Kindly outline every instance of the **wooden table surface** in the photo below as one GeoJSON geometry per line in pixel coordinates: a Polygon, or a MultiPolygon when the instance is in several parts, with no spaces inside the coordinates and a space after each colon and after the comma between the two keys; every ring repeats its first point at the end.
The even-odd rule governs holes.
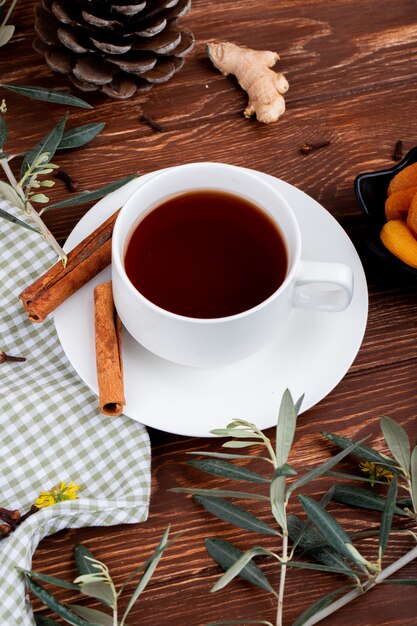
{"type": "MultiPolygon", "coordinates": [[[[345,229],[358,249],[366,272],[369,289],[369,319],[363,343],[347,375],[327,397],[300,417],[290,463],[309,468],[335,451],[318,435],[319,430],[335,431],[350,437],[370,436],[370,441],[385,451],[378,422],[384,413],[401,422],[414,442],[417,435],[416,282],[410,278],[390,277],[366,254],[363,242],[363,219],[354,196],[353,181],[357,173],[394,166],[392,155],[397,140],[403,140],[404,154],[417,143],[417,33],[415,0],[256,0],[250,3],[243,0],[193,0],[192,10],[181,22],[195,33],[196,45],[181,71],[171,81],[129,101],[119,102],[97,95],[86,95],[94,110],[71,109],[69,126],[103,120],[107,128],[87,148],[60,154],[59,165],[80,182],[80,189],[93,188],[134,171],[144,174],[163,167],[204,160],[219,161],[260,170],[291,183],[321,203],[345,229]],[[247,99],[234,79],[223,77],[206,58],[205,45],[208,40],[226,40],[253,48],[276,50],[282,56],[278,67],[290,82],[285,116],[268,127],[241,115],[247,99]],[[306,142],[330,141],[328,146],[304,156],[299,149],[306,142]],[[158,133],[142,120],[144,114],[162,126],[158,133]]],[[[107,563],[116,583],[122,582],[131,570],[149,556],[169,522],[175,532],[184,532],[164,556],[146,592],[131,614],[129,625],[153,626],[159,624],[198,626],[221,619],[275,619],[275,600],[267,593],[237,580],[218,594],[208,593],[221,571],[205,552],[203,538],[214,535],[231,541],[244,549],[258,543],[273,549],[275,539],[244,532],[209,515],[188,498],[168,491],[171,487],[223,487],[223,479],[206,476],[187,464],[186,452],[201,449],[217,451],[220,441],[181,437],[150,429],[152,448],[152,493],[149,519],[143,524],[64,531],[42,541],[35,554],[33,569],[71,580],[75,575],[71,549],[76,542],[85,542],[98,558],[107,563]]],[[[65,78],[52,75],[41,57],[32,49],[34,0],[19,2],[12,21],[16,26],[16,36],[0,53],[0,82],[36,85],[72,91],[65,78]]],[[[323,622],[335,626],[416,625],[417,597],[412,587],[381,586],[323,622]]],[[[66,108],[7,95],[10,132],[8,144],[17,152],[34,144],[63,114],[66,108]]],[[[285,624],[289,625],[306,606],[344,582],[330,575],[293,569],[288,575],[285,624]]],[[[63,243],[88,206],[48,212],[46,222],[59,241],[63,243]]],[[[378,525],[379,516],[332,504],[331,509],[349,530],[378,525]]],[[[388,562],[411,548],[413,539],[393,537],[388,553],[388,562]]],[[[330,484],[328,478],[303,488],[305,493],[318,498],[330,484]]],[[[266,522],[273,521],[267,501],[251,508],[266,522]]],[[[280,575],[273,563],[260,561],[276,588],[280,575]]],[[[399,575],[417,578],[417,563],[411,563],[399,575]]],[[[52,195],[61,200],[69,194],[60,182],[52,195]]],[[[363,549],[371,555],[376,542],[368,540],[363,549]]],[[[62,591],[57,597],[71,601],[71,592],[62,591]]],[[[34,600],[35,611],[51,614],[34,600]]]]}

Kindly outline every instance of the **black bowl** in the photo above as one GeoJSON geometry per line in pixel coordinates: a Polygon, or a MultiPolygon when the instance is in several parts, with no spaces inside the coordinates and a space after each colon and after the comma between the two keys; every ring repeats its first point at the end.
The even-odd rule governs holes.
{"type": "Polygon", "coordinates": [[[407,166],[417,162],[417,147],[413,147],[408,153],[404,159],[392,168],[374,172],[359,174],[354,181],[354,189],[358,203],[366,218],[367,228],[366,243],[368,247],[383,263],[386,268],[392,271],[399,271],[410,276],[412,275],[417,277],[417,269],[409,266],[394,255],[382,244],[380,237],[380,232],[386,220],[385,213],[385,201],[387,197],[387,190],[390,182],[394,175],[407,166]]]}

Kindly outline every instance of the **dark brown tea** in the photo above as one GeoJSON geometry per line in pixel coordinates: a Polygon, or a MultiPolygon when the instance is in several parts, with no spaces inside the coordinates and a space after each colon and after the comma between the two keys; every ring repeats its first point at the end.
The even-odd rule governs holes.
{"type": "Polygon", "coordinates": [[[275,292],[284,280],[287,270],[287,252],[282,236],[270,217],[253,203],[231,194],[207,190],[197,190],[170,198],[151,211],[139,222],[130,239],[125,256],[125,270],[131,282],[142,295],[161,308],[180,315],[196,318],[216,318],[234,315],[258,305],[275,292]]]}

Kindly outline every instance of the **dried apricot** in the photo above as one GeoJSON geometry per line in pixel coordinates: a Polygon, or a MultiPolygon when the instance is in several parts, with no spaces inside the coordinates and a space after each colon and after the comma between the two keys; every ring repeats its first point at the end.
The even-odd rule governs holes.
{"type": "Polygon", "coordinates": [[[389,196],[396,192],[400,191],[409,187],[417,185],[417,163],[415,163],[406,167],[397,173],[391,180],[388,189],[387,194],[389,196]]]}
{"type": "Polygon", "coordinates": [[[405,219],[413,198],[417,192],[417,186],[414,186],[394,193],[388,197],[385,203],[385,212],[387,220],[398,219],[405,219]]]}
{"type": "Polygon", "coordinates": [[[409,211],[408,211],[406,223],[408,228],[410,229],[414,236],[417,236],[417,195],[416,193],[411,203],[409,211]]]}
{"type": "Polygon", "coordinates": [[[417,268],[417,240],[407,226],[403,220],[390,220],[384,224],[380,234],[381,240],[385,247],[393,254],[412,267],[417,268]]]}

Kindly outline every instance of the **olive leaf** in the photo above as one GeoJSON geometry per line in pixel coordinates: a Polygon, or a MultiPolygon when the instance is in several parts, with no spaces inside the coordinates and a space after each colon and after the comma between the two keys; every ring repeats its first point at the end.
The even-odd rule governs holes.
{"type": "MultiPolygon", "coordinates": [[[[380,511],[384,511],[386,504],[386,498],[377,494],[374,492],[355,486],[347,484],[337,484],[334,489],[333,498],[335,501],[353,506],[370,510],[380,511]]],[[[397,515],[406,516],[406,514],[399,506],[394,506],[393,513],[397,515]]]]}
{"type": "Polygon", "coordinates": [[[46,135],[42,138],[40,142],[26,154],[23,160],[21,168],[21,179],[23,177],[33,163],[43,154],[48,153],[48,160],[44,162],[44,165],[50,161],[55,153],[62,138],[65,126],[69,114],[65,114],[55,127],[46,135]]]}
{"type": "Polygon", "coordinates": [[[262,440],[262,437],[258,434],[250,430],[240,429],[232,427],[227,428],[215,429],[209,432],[217,436],[228,436],[236,438],[257,438],[262,440]]]}
{"type": "Polygon", "coordinates": [[[417,586],[417,579],[393,579],[389,578],[380,582],[383,582],[381,583],[390,584],[402,585],[413,586],[417,586]]]}
{"type": "Polygon", "coordinates": [[[90,123],[70,129],[63,134],[57,148],[59,150],[78,148],[84,145],[96,137],[105,127],[105,123],[90,123]]]}
{"type": "Polygon", "coordinates": [[[410,470],[410,459],[411,455],[410,448],[410,442],[407,434],[402,426],[387,416],[382,416],[380,420],[380,425],[386,442],[392,454],[404,472],[408,475],[410,470]]]}
{"type": "Polygon", "coordinates": [[[101,198],[120,188],[121,187],[137,177],[137,174],[133,174],[126,177],[108,184],[94,191],[84,191],[67,199],[57,203],[49,204],[44,210],[44,211],[56,208],[64,208],[77,205],[82,203],[96,200],[101,198]]]}
{"type": "Polygon", "coordinates": [[[321,505],[311,498],[307,496],[299,495],[299,500],[303,508],[307,515],[332,547],[361,567],[366,566],[368,563],[354,547],[350,537],[334,517],[329,514],[321,505]]]}
{"type": "Polygon", "coordinates": [[[3,116],[1,114],[0,116],[0,149],[2,150],[4,147],[7,140],[7,136],[8,132],[7,124],[3,116]]]}
{"type": "Polygon", "coordinates": [[[68,607],[76,614],[82,618],[88,620],[88,624],[92,626],[114,626],[115,622],[114,623],[113,617],[95,609],[90,608],[75,604],[69,604],[68,607]]]}
{"type": "Polygon", "coordinates": [[[356,443],[356,447],[352,455],[364,460],[370,461],[389,468],[394,473],[399,473],[392,459],[387,456],[380,453],[376,450],[370,447],[364,445],[360,442],[355,442],[352,440],[336,434],[322,431],[321,434],[334,444],[343,449],[345,449],[356,443]]]}
{"type": "Polygon", "coordinates": [[[0,47],[4,46],[5,45],[9,42],[13,35],[15,30],[15,26],[13,25],[5,25],[0,27],[0,47]]]}
{"type": "Polygon", "coordinates": [[[270,488],[270,499],[272,514],[279,525],[285,532],[287,527],[285,497],[286,477],[279,473],[278,475],[274,475],[270,488]]]}
{"type": "MultiPolygon", "coordinates": [[[[221,568],[227,571],[230,567],[240,559],[244,553],[232,544],[224,540],[215,538],[207,538],[205,541],[205,546],[209,554],[221,568]]],[[[239,571],[239,576],[252,584],[261,588],[275,595],[275,592],[267,578],[260,569],[254,562],[250,561],[239,571]]]]}
{"type": "Polygon", "coordinates": [[[158,546],[151,557],[145,562],[144,572],[136,588],[133,592],[123,615],[122,620],[123,625],[127,616],[134,604],[136,602],[140,595],[146,587],[154,572],[165,549],[170,546],[179,535],[180,534],[175,535],[174,538],[169,541],[168,540],[170,529],[170,524],[163,534],[158,546]]]}
{"type": "MultiPolygon", "coordinates": [[[[221,459],[248,459],[253,460],[253,455],[242,455],[230,453],[226,453],[205,451],[187,451],[186,454],[191,455],[196,455],[209,457],[221,459]]],[[[263,460],[271,462],[269,458],[260,456],[256,456],[257,460],[263,460]]]]}
{"type": "Polygon", "coordinates": [[[182,488],[173,488],[168,491],[175,493],[182,493],[196,495],[208,496],[222,498],[234,498],[245,499],[243,498],[251,499],[267,501],[269,502],[269,498],[263,495],[255,493],[235,491],[231,490],[202,489],[182,488]]]}
{"type": "Polygon", "coordinates": [[[30,570],[21,570],[25,575],[29,576],[33,579],[38,579],[44,582],[48,583],[53,584],[59,587],[72,590],[80,591],[79,585],[74,583],[68,582],[52,576],[43,574],[30,570]]]}
{"type": "Polygon", "coordinates": [[[88,548],[83,544],[77,544],[74,548],[74,554],[75,564],[79,575],[83,575],[96,573],[96,569],[93,564],[94,560],[95,560],[94,556],[88,548]]]}
{"type": "Polygon", "coordinates": [[[21,85],[12,85],[4,83],[0,83],[0,87],[18,94],[35,100],[68,105],[88,109],[92,109],[93,107],[83,100],[79,98],[66,93],[57,91],[35,86],[21,85]]]}
{"type": "MultiPolygon", "coordinates": [[[[27,229],[40,235],[39,231],[32,227],[28,224],[19,219],[13,215],[8,213],[2,209],[0,207],[0,217],[6,220],[19,226],[27,229]]],[[[2,181],[0,181],[0,189],[1,187],[2,181]]],[[[0,191],[0,196],[1,194],[1,189],[0,191]]],[[[7,183],[3,183],[4,185],[7,183]]]]}
{"type": "Polygon", "coordinates": [[[266,483],[270,481],[259,474],[245,468],[237,466],[227,462],[213,459],[205,459],[201,460],[194,460],[187,462],[191,465],[209,474],[231,479],[236,480],[240,480],[257,483],[266,483]]]}
{"type": "Polygon", "coordinates": [[[411,463],[410,461],[411,469],[411,490],[412,502],[414,513],[417,513],[417,445],[413,450],[411,456],[411,463]]]}
{"type": "Polygon", "coordinates": [[[274,626],[269,622],[265,622],[264,620],[250,619],[236,619],[232,620],[229,620],[225,622],[211,622],[205,625],[208,626],[233,626],[233,624],[265,624],[265,626],[274,626]]]}
{"type": "Polygon", "coordinates": [[[380,526],[378,552],[379,559],[382,559],[387,546],[393,518],[396,506],[397,488],[397,480],[395,477],[391,483],[388,492],[384,509],[382,513],[380,526]]]}
{"type": "Polygon", "coordinates": [[[242,507],[235,505],[223,499],[200,496],[192,496],[197,503],[202,505],[206,510],[224,521],[249,531],[270,535],[278,535],[277,531],[254,515],[242,507]]]}
{"type": "Polygon", "coordinates": [[[294,437],[296,425],[297,413],[290,391],[286,389],[283,395],[280,406],[278,420],[276,430],[276,454],[277,464],[280,466],[286,463],[287,461],[294,437]]]}
{"type": "Polygon", "coordinates": [[[44,615],[35,614],[34,617],[35,622],[36,626],[60,626],[60,624],[54,620],[50,618],[43,616],[44,615]]]}
{"type": "Polygon", "coordinates": [[[85,620],[78,616],[66,606],[57,600],[44,588],[33,580],[29,574],[26,577],[26,582],[28,587],[45,605],[71,624],[75,626],[91,626],[91,622],[86,622],[85,620]]]}

